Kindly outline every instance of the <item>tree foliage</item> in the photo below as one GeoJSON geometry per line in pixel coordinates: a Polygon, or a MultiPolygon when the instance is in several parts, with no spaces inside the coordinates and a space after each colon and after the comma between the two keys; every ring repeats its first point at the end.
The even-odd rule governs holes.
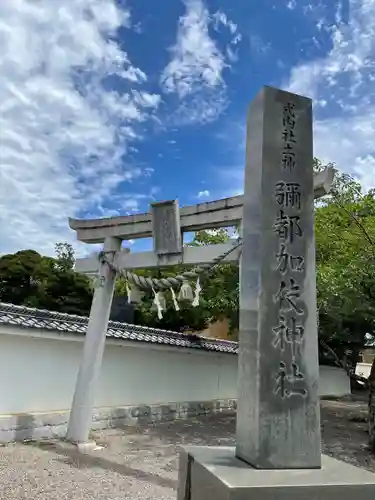
{"type": "MultiPolygon", "coordinates": [[[[319,333],[322,339],[342,357],[345,350],[350,349],[355,354],[364,347],[366,333],[373,335],[375,324],[375,305],[374,301],[375,289],[375,199],[373,191],[364,192],[360,184],[349,175],[337,172],[331,195],[326,197],[318,202],[315,213],[316,254],[317,264],[317,295],[320,323],[319,333]]],[[[314,167],[319,168],[319,162],[314,167]]]]}
{"type": "Polygon", "coordinates": [[[0,257],[0,301],[15,304],[81,315],[88,315],[92,299],[92,292],[89,279],[85,276],[74,272],[74,251],[69,244],[56,244],[57,257],[53,258],[42,256],[34,250],[24,250],[0,257]]]}
{"type": "Polygon", "coordinates": [[[70,244],[62,242],[55,244],[56,264],[60,270],[65,271],[72,271],[74,267],[75,261],[75,257],[73,248],[70,244]]]}
{"type": "MultiPolygon", "coordinates": [[[[207,322],[219,320],[225,318],[229,319],[230,333],[234,333],[238,325],[239,314],[238,310],[239,298],[239,269],[237,263],[225,263],[217,266],[207,277],[203,282],[203,291],[202,296],[204,300],[207,313],[207,322]]],[[[233,234],[230,233],[236,233],[237,228],[229,229],[219,229],[212,231],[197,231],[191,245],[195,246],[210,245],[228,242],[233,234]]]]}
{"type": "MultiPolygon", "coordinates": [[[[364,191],[361,185],[349,175],[337,172],[331,195],[323,199],[316,210],[316,236],[318,301],[320,321],[319,335],[321,340],[325,341],[339,359],[343,359],[345,351],[351,350],[353,366],[357,360],[356,354],[363,349],[367,339],[374,339],[375,323],[375,196],[374,190],[364,191]]],[[[375,453],[375,359],[374,359],[368,383],[369,393],[369,407],[368,420],[370,449],[375,453]]],[[[317,171],[323,166],[316,160],[314,167],[317,171]]]]}

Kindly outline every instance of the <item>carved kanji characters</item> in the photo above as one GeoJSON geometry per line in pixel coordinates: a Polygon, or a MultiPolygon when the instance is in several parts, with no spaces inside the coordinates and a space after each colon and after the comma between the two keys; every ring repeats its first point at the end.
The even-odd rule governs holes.
{"type": "Polygon", "coordinates": [[[282,280],[280,284],[279,289],[275,297],[275,301],[278,302],[280,311],[285,312],[293,311],[300,315],[303,314],[303,309],[299,308],[297,303],[300,298],[301,293],[301,289],[300,287],[293,278],[289,278],[289,285],[286,281],[282,280]]]}
{"type": "Polygon", "coordinates": [[[296,166],[295,153],[292,151],[286,151],[284,150],[282,154],[281,165],[282,169],[292,171],[296,166]]]}
{"type": "Polygon", "coordinates": [[[304,380],[304,376],[301,372],[296,362],[292,362],[288,372],[286,363],[282,360],[279,364],[279,370],[276,376],[276,386],[274,390],[274,394],[280,394],[281,398],[290,397],[295,395],[306,396],[307,392],[306,388],[302,386],[304,380]]]}
{"type": "Polygon", "coordinates": [[[301,187],[299,183],[292,182],[288,183],[281,181],[276,184],[275,195],[278,204],[285,208],[293,208],[300,209],[301,205],[301,187]]]}
{"type": "Polygon", "coordinates": [[[303,232],[300,226],[300,216],[296,215],[286,215],[284,211],[280,210],[277,217],[273,227],[278,234],[281,240],[287,241],[293,243],[295,237],[303,237],[303,232]]]}
{"type": "Polygon", "coordinates": [[[295,256],[288,253],[287,249],[285,244],[281,244],[279,252],[276,256],[277,262],[277,268],[282,275],[289,271],[296,272],[302,272],[304,269],[304,258],[301,256],[295,256]]]}
{"type": "Polygon", "coordinates": [[[279,316],[279,323],[276,327],[272,328],[275,338],[273,342],[273,346],[280,348],[281,351],[284,351],[286,344],[290,344],[292,349],[292,356],[294,357],[296,353],[296,345],[302,343],[304,332],[304,326],[297,324],[297,318],[293,316],[289,318],[289,322],[284,315],[279,316]]]}

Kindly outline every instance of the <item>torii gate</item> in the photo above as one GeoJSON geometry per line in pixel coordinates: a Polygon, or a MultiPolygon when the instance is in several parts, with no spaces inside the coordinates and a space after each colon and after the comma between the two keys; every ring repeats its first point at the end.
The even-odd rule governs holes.
{"type": "MultiPolygon", "coordinates": [[[[88,220],[69,219],[69,226],[77,232],[77,240],[91,244],[104,243],[103,251],[117,267],[128,270],[180,264],[194,266],[210,263],[222,255],[227,254],[224,260],[228,262],[238,261],[240,254],[239,247],[232,251],[234,242],[198,247],[183,247],[183,233],[201,230],[228,227],[241,224],[243,207],[243,199],[245,195],[179,208],[177,200],[168,201],[152,204],[150,213],[88,220]],[[134,253],[121,251],[122,240],[153,237],[154,251],[134,253]]],[[[100,276],[94,294],[84,346],[83,355],[75,389],[67,435],[67,439],[74,443],[87,443],[91,426],[96,385],[101,366],[106,334],[115,284],[116,274],[107,263],[99,261],[98,256],[77,259],[76,270],[87,274],[100,276]]],[[[318,199],[329,192],[334,176],[334,170],[330,167],[314,175],[314,198],[318,199]]]]}

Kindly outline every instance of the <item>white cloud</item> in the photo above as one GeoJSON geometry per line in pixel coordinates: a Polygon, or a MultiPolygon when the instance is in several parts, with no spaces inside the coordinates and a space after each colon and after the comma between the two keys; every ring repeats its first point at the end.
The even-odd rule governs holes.
{"type": "Polygon", "coordinates": [[[172,59],[165,69],[161,78],[166,90],[172,92],[176,92],[182,98],[193,92],[202,86],[214,87],[222,84],[222,72],[225,66],[224,57],[214,41],[210,36],[208,30],[208,25],[210,20],[209,13],[201,0],[186,0],[186,13],[179,20],[176,45],[171,48],[172,59]]]}
{"type": "Polygon", "coordinates": [[[250,47],[254,53],[259,54],[263,57],[271,48],[271,44],[270,43],[266,43],[262,40],[260,36],[256,34],[250,34],[248,38],[249,38],[250,47]]]}
{"type": "Polygon", "coordinates": [[[239,42],[236,25],[226,17],[224,13],[218,12],[211,17],[202,0],[185,0],[186,12],[180,18],[178,23],[176,44],[170,49],[171,55],[171,60],[163,70],[160,81],[163,89],[166,93],[177,95],[181,102],[176,114],[176,121],[183,123],[209,122],[215,120],[227,106],[226,88],[223,76],[224,71],[235,58],[233,50],[220,50],[217,42],[210,36],[209,27],[212,22],[217,30],[220,24],[226,26],[232,35],[232,39],[228,45],[239,42]]]}
{"type": "Polygon", "coordinates": [[[220,24],[228,28],[231,34],[233,35],[237,32],[238,26],[226,16],[226,14],[221,11],[216,11],[218,12],[214,13],[212,17],[214,22],[214,26],[216,30],[218,30],[220,26],[220,24]]]}
{"type": "Polygon", "coordinates": [[[112,217],[122,215],[131,215],[135,213],[149,210],[149,203],[155,200],[155,195],[158,191],[158,187],[148,188],[148,192],[142,193],[132,193],[124,191],[116,192],[111,195],[111,204],[117,208],[108,208],[108,206],[100,203],[96,208],[96,213],[88,213],[86,218],[112,217]]]}
{"type": "Polygon", "coordinates": [[[51,254],[56,241],[75,241],[75,235],[68,227],[67,218],[87,209],[98,213],[102,204],[121,182],[143,174],[141,170],[120,161],[130,143],[138,138],[137,124],[145,120],[159,103],[159,97],[148,93],[140,86],[148,79],[142,70],[132,65],[126,53],[120,49],[113,36],[120,26],[130,27],[130,15],[127,9],[120,9],[113,0],[73,0],[55,3],[48,0],[33,2],[26,0],[0,0],[0,44],[2,51],[0,62],[0,211],[1,239],[0,252],[11,252],[27,247],[51,254]],[[128,90],[121,93],[110,89],[109,77],[128,90]]]}
{"type": "Polygon", "coordinates": [[[342,21],[342,2],[338,7],[334,21],[334,27],[325,29],[330,29],[332,46],[326,57],[311,61],[294,68],[291,72],[289,80],[285,85],[289,90],[313,97],[315,104],[315,154],[322,159],[336,162],[338,167],[357,176],[367,188],[375,186],[375,148],[374,144],[375,124],[375,90],[374,86],[375,46],[375,0],[350,0],[350,17],[346,22],[342,21]]]}
{"type": "Polygon", "coordinates": [[[206,198],[210,196],[210,191],[208,190],[202,190],[204,191],[199,191],[197,195],[198,198],[206,198]]]}

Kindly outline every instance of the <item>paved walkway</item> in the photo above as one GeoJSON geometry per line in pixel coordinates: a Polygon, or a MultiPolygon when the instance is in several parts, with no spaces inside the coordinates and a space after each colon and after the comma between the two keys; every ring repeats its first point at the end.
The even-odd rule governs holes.
{"type": "MultiPolygon", "coordinates": [[[[66,447],[52,443],[13,444],[0,448],[0,500],[32,500],[122,500],[126,499],[149,500],[176,500],[177,462],[178,444],[234,445],[235,416],[220,415],[213,417],[203,417],[198,419],[168,423],[161,423],[153,427],[129,428],[125,430],[114,430],[95,433],[96,441],[105,448],[87,455],[73,453],[70,447],[66,447]]],[[[375,471],[375,458],[371,458],[365,447],[367,438],[363,416],[366,410],[365,406],[357,403],[345,403],[323,402],[322,417],[325,451],[340,458],[375,471]]]]}

